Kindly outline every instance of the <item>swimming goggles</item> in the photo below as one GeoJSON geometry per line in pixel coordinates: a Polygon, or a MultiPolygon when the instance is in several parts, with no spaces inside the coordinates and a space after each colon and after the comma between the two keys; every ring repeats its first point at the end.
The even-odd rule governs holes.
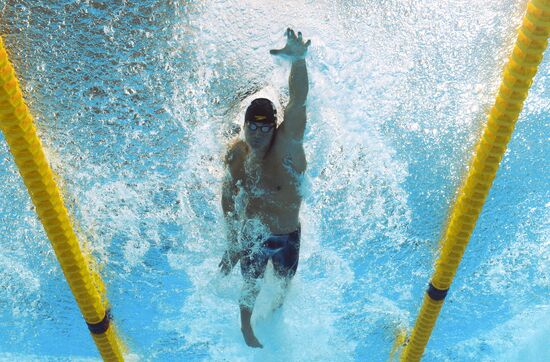
{"type": "Polygon", "coordinates": [[[275,125],[262,125],[260,126],[253,122],[248,121],[247,124],[248,129],[252,131],[256,131],[258,128],[262,131],[260,132],[266,133],[270,132],[271,129],[275,127],[275,125]]]}

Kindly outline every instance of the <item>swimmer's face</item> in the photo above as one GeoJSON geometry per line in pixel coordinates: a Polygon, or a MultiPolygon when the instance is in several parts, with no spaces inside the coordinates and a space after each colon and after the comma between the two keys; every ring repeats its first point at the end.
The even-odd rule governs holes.
{"type": "Polygon", "coordinates": [[[245,140],[249,147],[253,150],[259,151],[269,146],[275,130],[275,124],[253,122],[245,122],[245,140]]]}

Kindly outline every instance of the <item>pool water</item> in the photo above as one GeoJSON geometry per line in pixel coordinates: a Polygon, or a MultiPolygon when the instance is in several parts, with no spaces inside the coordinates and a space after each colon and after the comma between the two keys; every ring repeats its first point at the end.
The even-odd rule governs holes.
{"type": "MultiPolygon", "coordinates": [[[[98,261],[117,327],[128,348],[128,361],[387,361],[397,330],[413,326],[437,256],[439,237],[494,98],[527,1],[424,0],[390,1],[188,1],[0,0],[0,30],[51,164],[56,173],[80,237],[98,261]],[[247,100],[256,95],[270,97],[281,111],[288,101],[289,62],[270,56],[269,49],[283,47],[288,25],[312,41],[307,60],[310,83],[304,146],[309,164],[304,179],[301,214],[302,236],[299,268],[282,310],[270,313],[271,300],[280,288],[269,265],[252,321],[263,350],[248,349],[240,332],[238,300],[242,280],[238,267],[226,278],[216,270],[226,245],[221,203],[222,161],[231,132],[241,123],[247,100]]],[[[541,361],[549,355],[550,321],[550,142],[550,61],[546,52],[478,223],[424,354],[424,361],[541,361]]],[[[68,287],[2,135],[0,140],[0,361],[97,361],[100,357],[68,287]]]]}

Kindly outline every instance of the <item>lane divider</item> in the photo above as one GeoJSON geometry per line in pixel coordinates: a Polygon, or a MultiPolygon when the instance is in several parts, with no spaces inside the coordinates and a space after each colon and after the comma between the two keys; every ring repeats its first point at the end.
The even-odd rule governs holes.
{"type": "Polygon", "coordinates": [[[514,48],[504,72],[503,79],[494,105],[490,112],[486,126],[479,142],[467,176],[455,202],[445,231],[440,244],[442,248],[440,256],[435,265],[435,269],[414,327],[401,355],[401,361],[419,361],[424,351],[444,301],[491,186],[523,105],[548,43],[550,28],[550,0],[531,0],[527,6],[527,11],[523,19],[514,48]]]}
{"type": "Polygon", "coordinates": [[[121,349],[122,343],[114,330],[108,309],[108,301],[101,291],[105,290],[103,283],[97,273],[89,268],[89,256],[83,254],[68,213],[48,162],[28,108],[23,99],[20,87],[13,67],[8,58],[2,37],[0,37],[0,127],[2,131],[40,219],[57,257],[64,274],[102,358],[106,361],[123,361],[121,349]]]}

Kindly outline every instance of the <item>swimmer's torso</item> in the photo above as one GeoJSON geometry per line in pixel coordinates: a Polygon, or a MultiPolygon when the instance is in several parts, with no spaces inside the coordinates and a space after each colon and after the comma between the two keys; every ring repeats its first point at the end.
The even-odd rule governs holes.
{"type": "Polygon", "coordinates": [[[282,145],[276,141],[264,160],[258,161],[251,155],[245,142],[240,140],[233,146],[232,159],[229,163],[231,175],[234,183],[239,190],[236,200],[236,209],[245,219],[261,221],[274,234],[280,234],[289,233],[296,230],[299,224],[299,211],[302,199],[300,192],[301,180],[306,167],[306,161],[302,146],[282,145]]]}

